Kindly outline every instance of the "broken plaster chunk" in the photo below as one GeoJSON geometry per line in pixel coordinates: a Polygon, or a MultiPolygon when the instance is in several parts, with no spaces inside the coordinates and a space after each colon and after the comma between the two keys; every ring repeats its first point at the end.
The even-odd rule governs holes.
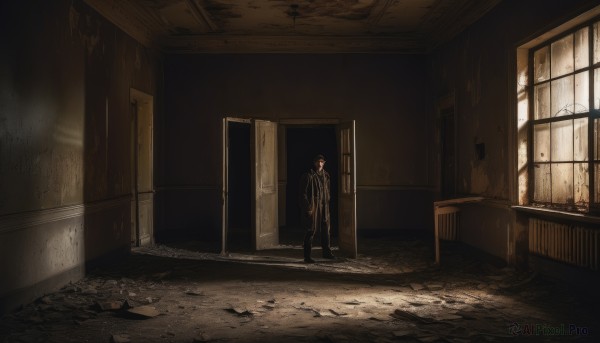
{"type": "Polygon", "coordinates": [[[98,302],[96,303],[100,310],[105,311],[112,311],[121,309],[123,305],[123,302],[119,301],[109,301],[105,302],[98,302]]]}
{"type": "Polygon", "coordinates": [[[131,342],[130,337],[129,335],[123,334],[112,334],[110,342],[113,343],[126,343],[131,342]]]}
{"type": "Polygon", "coordinates": [[[463,317],[461,315],[449,313],[442,313],[444,314],[439,314],[434,316],[434,319],[441,321],[452,320],[463,319],[463,317]]]}
{"type": "Polygon", "coordinates": [[[424,289],[424,286],[420,284],[416,283],[411,283],[410,286],[413,290],[418,291],[424,289]]]}
{"type": "Polygon", "coordinates": [[[333,309],[329,309],[330,312],[337,316],[344,316],[348,315],[348,313],[337,311],[333,309]]]}
{"type": "Polygon", "coordinates": [[[225,310],[231,313],[233,313],[239,316],[252,316],[253,314],[254,313],[248,310],[237,307],[233,307],[233,306],[225,310]]]}
{"type": "Polygon", "coordinates": [[[359,305],[363,303],[355,299],[350,301],[344,302],[344,304],[349,305],[359,305]]]}
{"type": "Polygon", "coordinates": [[[269,304],[266,304],[262,305],[262,307],[269,310],[273,310],[275,307],[275,305],[273,304],[267,303],[269,304]]]}
{"type": "Polygon", "coordinates": [[[149,306],[141,306],[133,308],[127,310],[127,312],[135,315],[144,319],[152,318],[157,316],[161,314],[160,313],[155,307],[149,306]]]}
{"type": "Polygon", "coordinates": [[[427,284],[427,289],[434,291],[435,290],[439,290],[443,289],[443,285],[439,284],[427,284]]]}

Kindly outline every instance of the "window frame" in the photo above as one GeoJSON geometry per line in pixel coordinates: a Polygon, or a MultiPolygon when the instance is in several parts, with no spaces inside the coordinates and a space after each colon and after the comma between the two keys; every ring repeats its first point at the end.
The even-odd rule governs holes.
{"type": "MultiPolygon", "coordinates": [[[[527,54],[528,58],[527,72],[529,80],[527,87],[528,100],[527,133],[527,140],[528,178],[527,195],[530,205],[565,211],[595,214],[600,213],[600,200],[595,197],[600,194],[596,189],[596,169],[600,168],[600,137],[596,141],[599,147],[595,150],[594,126],[598,126],[598,134],[600,135],[600,109],[594,109],[594,75],[596,70],[600,75],[600,61],[594,64],[594,24],[598,24],[598,33],[600,33],[600,16],[596,16],[572,27],[528,49],[527,54]],[[577,202],[569,203],[553,203],[552,190],[554,186],[551,180],[550,202],[541,202],[535,200],[535,166],[543,163],[551,166],[558,163],[565,163],[571,165],[574,170],[576,163],[587,164],[588,204],[584,207],[578,206],[577,202]],[[577,161],[573,155],[570,161],[552,161],[552,153],[547,161],[535,161],[534,156],[536,144],[534,130],[535,126],[555,123],[571,121],[572,125],[580,118],[587,118],[587,160],[577,161]],[[550,85],[555,81],[570,77],[574,77],[573,86],[575,86],[575,75],[588,71],[588,111],[581,113],[572,113],[568,115],[553,116],[552,112],[547,118],[535,119],[535,108],[536,104],[535,89],[537,85],[546,83],[550,85]],[[574,63],[572,71],[556,77],[552,77],[552,44],[572,34],[574,42],[578,30],[588,27],[588,56],[589,62],[586,67],[578,69],[574,63]],[[535,82],[535,52],[548,46],[549,54],[549,76],[545,81],[535,82]]],[[[572,195],[575,196],[575,172],[571,183],[572,195]]],[[[551,149],[552,130],[550,132],[549,149],[551,149]]],[[[574,134],[570,143],[574,146],[575,136],[574,134]]],[[[575,44],[573,44],[573,55],[575,55],[575,44]]],[[[549,100],[552,101],[552,93],[549,100]]]]}

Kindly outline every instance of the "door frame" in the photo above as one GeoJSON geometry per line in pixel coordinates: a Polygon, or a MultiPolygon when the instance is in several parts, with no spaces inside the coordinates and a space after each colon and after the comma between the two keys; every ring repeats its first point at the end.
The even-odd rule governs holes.
{"type": "MultiPolygon", "coordinates": [[[[277,161],[276,171],[279,176],[285,175],[287,179],[287,168],[285,164],[287,160],[287,150],[285,144],[285,135],[278,134],[292,126],[298,126],[307,125],[311,126],[330,125],[338,126],[349,121],[335,118],[310,118],[288,119],[267,119],[258,117],[254,118],[234,117],[225,116],[222,120],[222,195],[222,220],[221,255],[226,256],[230,255],[227,249],[228,219],[228,163],[229,155],[228,148],[229,122],[237,122],[251,124],[253,119],[262,120],[268,120],[277,123],[277,161]]],[[[281,189],[285,189],[285,182],[288,180],[283,180],[278,177],[277,183],[278,189],[278,204],[281,204],[281,189]]],[[[353,152],[353,156],[356,156],[356,143],[352,146],[353,152]]],[[[356,189],[356,168],[354,171],[354,184],[356,189]]],[[[356,219],[356,206],[354,206],[354,214],[356,219]]],[[[356,232],[356,221],[354,220],[354,228],[356,232]]],[[[338,168],[338,174],[342,171],[338,168]]],[[[281,208],[277,211],[281,214],[281,208]]],[[[342,148],[337,146],[338,151],[342,148]]],[[[337,175],[339,181],[340,175],[337,175]]],[[[356,192],[354,196],[356,200],[356,192]]]]}
{"type": "Polygon", "coordinates": [[[149,245],[154,244],[154,196],[155,192],[154,173],[155,150],[154,147],[154,96],[131,87],[130,90],[131,122],[131,189],[132,193],[131,216],[132,216],[131,227],[132,232],[131,237],[133,246],[149,245]],[[138,152],[139,136],[139,118],[140,113],[138,104],[143,104],[149,106],[148,119],[150,122],[151,129],[148,142],[150,151],[149,157],[150,171],[150,198],[152,208],[151,215],[149,219],[151,226],[148,236],[142,236],[141,233],[139,220],[140,210],[139,183],[139,156],[138,152]]]}
{"type": "Polygon", "coordinates": [[[228,206],[229,176],[228,170],[229,152],[229,122],[244,123],[251,126],[252,120],[248,118],[234,117],[227,117],[227,116],[222,119],[222,192],[222,220],[221,255],[226,256],[229,254],[227,246],[227,239],[229,222],[228,213],[229,215],[228,206]]]}
{"type": "MultiPolygon", "coordinates": [[[[297,126],[329,126],[334,125],[336,128],[336,140],[340,145],[339,129],[342,124],[356,121],[352,119],[347,120],[335,118],[301,118],[299,119],[282,119],[278,120],[280,132],[285,132],[287,128],[297,126]]],[[[280,175],[284,175],[286,179],[279,179],[280,191],[279,205],[284,205],[283,213],[285,213],[287,204],[285,204],[285,193],[281,195],[281,189],[285,190],[287,185],[287,147],[284,135],[284,141],[280,140],[279,159],[280,163],[279,167],[280,175]],[[283,201],[281,198],[283,195],[283,201]]],[[[354,227],[355,246],[349,257],[356,258],[357,231],[356,184],[356,137],[353,135],[353,143],[351,147],[354,161],[353,179],[354,213],[353,223],[354,227]]],[[[341,222],[339,211],[340,212],[342,208],[340,202],[341,187],[338,184],[338,236],[339,234],[339,226],[341,222]]],[[[339,183],[341,179],[342,168],[341,163],[338,166],[338,175],[335,175],[339,183]]],[[[341,158],[341,146],[337,145],[338,158],[341,158]]],[[[280,213],[283,211],[280,207],[280,213]]]]}

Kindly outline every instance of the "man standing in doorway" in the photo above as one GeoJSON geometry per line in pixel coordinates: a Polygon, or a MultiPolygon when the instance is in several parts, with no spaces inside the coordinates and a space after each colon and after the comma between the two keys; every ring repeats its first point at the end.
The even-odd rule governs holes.
{"type": "Polygon", "coordinates": [[[330,259],[335,259],[330,247],[330,212],[329,208],[330,198],[330,175],[323,169],[326,161],[323,155],[319,154],[313,160],[313,168],[302,175],[300,183],[300,205],[302,212],[302,224],[306,231],[303,244],[304,250],[304,260],[307,264],[316,262],[311,258],[312,240],[317,230],[321,230],[321,241],[323,258],[330,259]]]}

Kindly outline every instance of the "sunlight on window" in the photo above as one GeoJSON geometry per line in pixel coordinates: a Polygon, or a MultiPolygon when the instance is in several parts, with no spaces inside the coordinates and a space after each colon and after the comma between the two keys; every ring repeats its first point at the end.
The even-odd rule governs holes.
{"type": "MultiPolygon", "coordinates": [[[[530,120],[533,141],[527,145],[532,151],[533,163],[529,168],[532,178],[529,182],[533,190],[531,197],[536,205],[556,207],[568,210],[589,210],[590,199],[597,203],[600,198],[600,168],[598,135],[600,130],[598,120],[594,118],[598,113],[590,109],[600,109],[600,67],[593,65],[600,62],[600,23],[596,22],[549,40],[531,51],[530,68],[533,72],[533,86],[529,97],[533,111],[530,120]],[[589,121],[594,119],[594,144],[590,147],[589,134],[589,121]],[[590,194],[590,178],[594,178],[594,191],[590,194]],[[590,155],[595,157],[592,164],[588,163],[590,155]],[[590,63],[590,51],[592,51],[592,63],[590,63]]],[[[519,107],[519,116],[524,114],[519,107]]]]}

